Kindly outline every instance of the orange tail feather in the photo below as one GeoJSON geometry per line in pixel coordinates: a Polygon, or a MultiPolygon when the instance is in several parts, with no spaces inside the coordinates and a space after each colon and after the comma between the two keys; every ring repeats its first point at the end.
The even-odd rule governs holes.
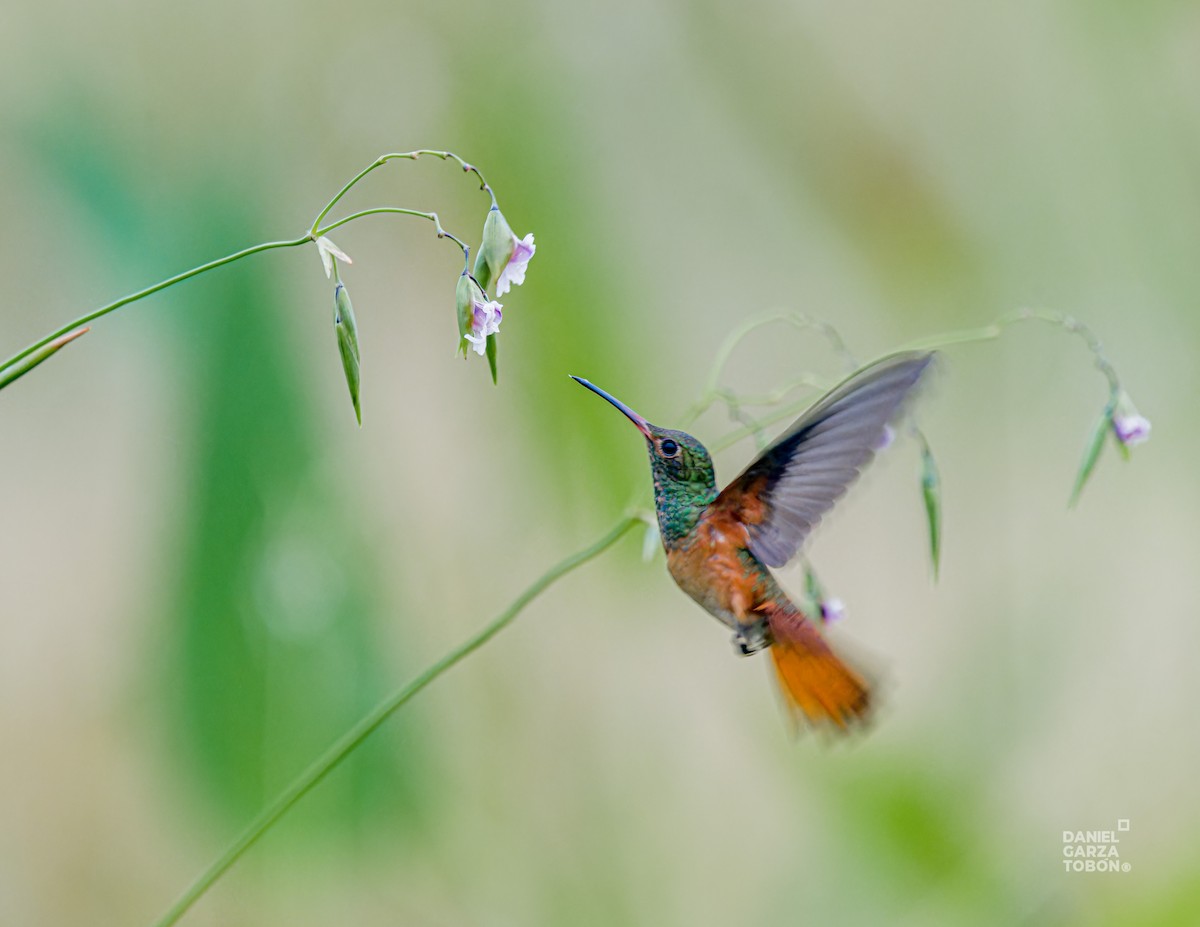
{"type": "Polygon", "coordinates": [[[782,605],[772,604],[762,609],[766,612],[773,643],[770,648],[781,689],[794,719],[818,725],[828,721],[843,729],[853,722],[865,719],[870,707],[870,693],[866,680],[839,659],[812,624],[789,603],[782,605]]]}

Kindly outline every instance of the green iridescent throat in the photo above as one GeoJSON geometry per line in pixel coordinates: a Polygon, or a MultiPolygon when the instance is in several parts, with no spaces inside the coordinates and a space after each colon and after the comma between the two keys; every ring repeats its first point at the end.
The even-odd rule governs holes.
{"type": "Polygon", "coordinates": [[[713,464],[707,451],[696,439],[682,432],[655,429],[656,435],[676,441],[679,446],[676,458],[663,458],[653,444],[649,449],[655,493],[655,502],[660,531],[664,544],[668,547],[678,546],[690,533],[704,510],[718,495],[713,464]]]}

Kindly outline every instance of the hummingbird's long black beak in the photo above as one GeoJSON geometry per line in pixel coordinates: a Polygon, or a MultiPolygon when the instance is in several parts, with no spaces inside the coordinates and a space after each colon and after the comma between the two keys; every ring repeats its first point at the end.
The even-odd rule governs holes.
{"type": "Polygon", "coordinates": [[[626,415],[649,441],[654,439],[648,423],[645,419],[630,408],[605,391],[586,380],[572,375],[571,379],[605,399],[626,415]]]}

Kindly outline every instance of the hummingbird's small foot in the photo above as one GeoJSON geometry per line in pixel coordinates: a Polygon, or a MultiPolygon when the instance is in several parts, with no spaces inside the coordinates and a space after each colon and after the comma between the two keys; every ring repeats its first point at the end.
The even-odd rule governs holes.
{"type": "Polygon", "coordinates": [[[756,653],[766,648],[769,644],[764,629],[759,626],[739,630],[733,637],[732,642],[736,651],[742,656],[748,656],[756,653]]]}

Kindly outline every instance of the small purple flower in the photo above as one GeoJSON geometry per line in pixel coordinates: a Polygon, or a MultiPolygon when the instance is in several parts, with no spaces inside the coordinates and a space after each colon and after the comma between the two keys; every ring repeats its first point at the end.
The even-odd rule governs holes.
{"type": "Polygon", "coordinates": [[[845,613],[845,606],[841,599],[831,597],[820,602],[820,614],[823,622],[829,622],[836,621],[843,618],[845,613]]]}
{"type": "Polygon", "coordinates": [[[1140,414],[1134,406],[1128,394],[1122,391],[1118,399],[1111,417],[1111,422],[1114,434],[1119,442],[1126,447],[1132,447],[1145,442],[1149,439],[1151,427],[1150,421],[1140,414]]]}
{"type": "Polygon", "coordinates": [[[496,301],[482,301],[474,300],[473,304],[471,322],[471,331],[464,335],[465,340],[471,343],[473,351],[481,356],[485,354],[487,337],[498,333],[500,324],[502,320],[502,305],[496,301]]]}
{"type": "Polygon", "coordinates": [[[1124,417],[1113,417],[1113,427],[1118,440],[1126,446],[1135,446],[1148,440],[1151,428],[1151,424],[1148,419],[1140,415],[1135,415],[1124,417]]]}
{"type": "Polygon", "coordinates": [[[536,250],[533,233],[529,233],[522,239],[518,239],[513,234],[513,251],[497,280],[495,292],[497,296],[502,296],[514,285],[523,285],[528,264],[536,250]]]}

